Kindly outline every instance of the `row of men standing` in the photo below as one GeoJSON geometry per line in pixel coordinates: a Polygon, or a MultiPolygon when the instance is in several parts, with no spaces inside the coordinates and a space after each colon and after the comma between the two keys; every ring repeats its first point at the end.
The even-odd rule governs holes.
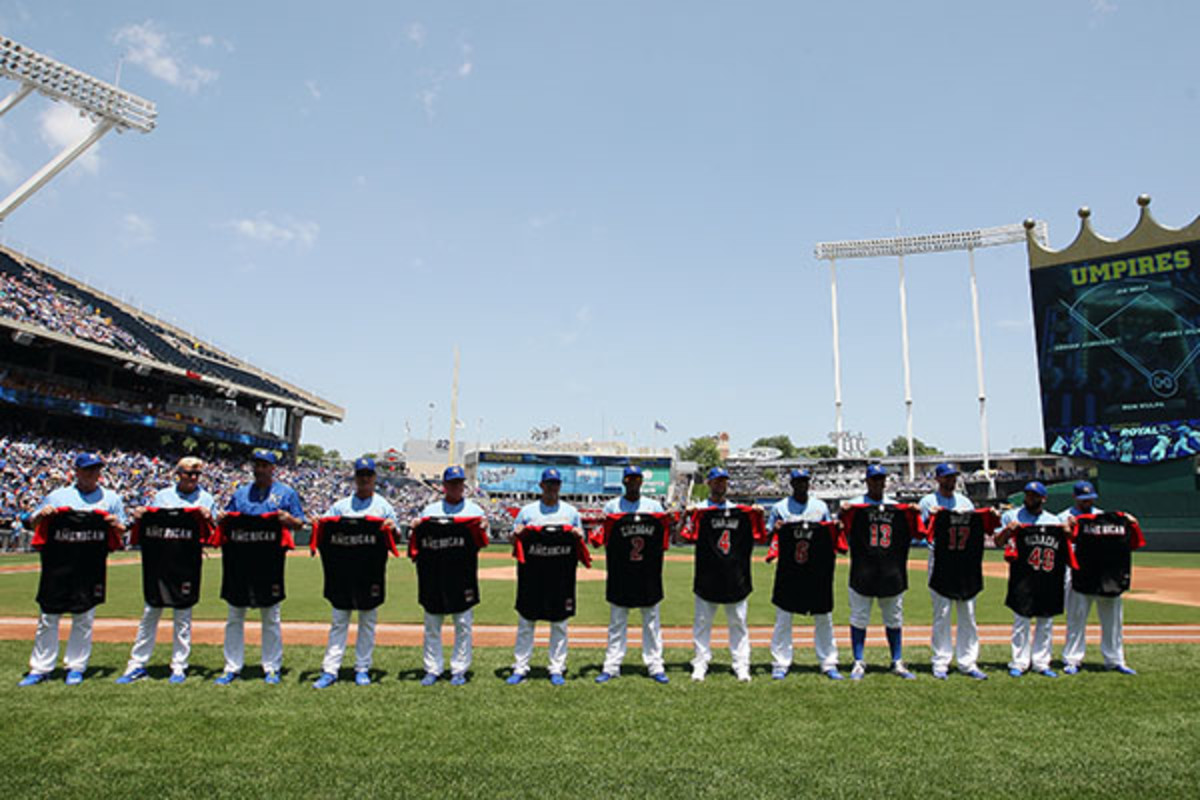
{"type": "MultiPolygon", "coordinates": [[[[750,554],[754,541],[772,537],[768,560],[780,559],[773,601],[778,608],[771,647],[773,678],[784,678],[792,662],[792,615],[800,612],[814,615],[816,652],[823,674],[840,680],[831,618],[833,554],[846,549],[845,532],[850,531],[852,679],[861,679],[866,670],[863,654],[871,604],[880,604],[895,674],[912,678],[902,659],[902,607],[909,537],[918,529],[914,510],[883,495],[886,471],[873,465],[867,471],[868,492],[841,512],[844,530],[836,525],[824,501],[808,495],[809,474],[801,469],[791,473],[793,494],[773,507],[764,529],[759,511],[727,502],[728,475],[719,467],[709,473],[709,501],[690,513],[684,537],[696,542],[693,680],[704,680],[711,657],[711,625],[718,606],[726,607],[735,676],[749,681],[749,641],[746,622],[750,554]],[[744,521],[750,535],[733,535],[744,521]],[[869,531],[869,541],[853,532],[869,531]]],[[[587,547],[571,547],[584,529],[577,509],[557,497],[562,478],[550,468],[542,474],[542,498],[522,508],[514,524],[518,570],[518,626],[511,683],[522,683],[528,675],[536,620],[550,620],[549,679],[558,686],[565,678],[568,618],[574,614],[574,556],[586,561],[587,547]],[[568,556],[569,586],[530,566],[542,555],[568,556]]],[[[641,470],[630,466],[624,475],[625,493],[605,506],[606,524],[592,542],[609,548],[609,642],[598,683],[619,676],[630,610],[641,608],[643,657],[652,679],[665,684],[660,618],[662,557],[668,530],[661,505],[640,495],[641,470]]],[[[425,509],[421,519],[464,522],[471,542],[462,542],[462,528],[451,538],[413,536],[409,555],[448,545],[472,551],[470,558],[456,562],[452,572],[419,573],[425,617],[423,685],[433,685],[443,674],[441,631],[446,611],[453,617],[455,640],[450,662],[451,684],[465,683],[471,660],[472,606],[479,601],[474,553],[488,542],[483,511],[463,496],[464,476],[460,467],[449,467],[443,477],[445,496],[425,509]],[[450,583],[427,592],[426,583],[450,583]]],[[[965,591],[938,592],[938,576],[963,559],[952,551],[935,570],[936,545],[930,551],[930,579],[934,610],[932,645],[934,677],[945,678],[951,661],[950,611],[956,608],[959,620],[956,656],[960,671],[978,679],[986,677],[977,667],[978,642],[974,621],[974,595],[983,585],[957,576],[947,584],[965,591]]],[[[227,684],[239,679],[244,661],[244,623],[248,606],[262,608],[262,661],[266,683],[277,683],[282,662],[282,561],[276,586],[268,581],[253,604],[221,591],[229,606],[225,632],[225,666],[216,683],[227,684]]],[[[337,602],[326,567],[326,595],[335,606],[318,688],[334,684],[345,652],[352,611],[360,611],[354,673],[357,684],[369,685],[377,607],[384,597],[381,571],[364,602],[337,602]]],[[[274,454],[259,450],[253,458],[254,482],[237,489],[221,519],[271,517],[287,529],[305,524],[297,493],[273,480],[274,454]]],[[[47,517],[59,509],[105,511],[114,537],[128,523],[118,495],[99,486],[100,460],[86,453],[76,459],[76,485],[51,492],[37,513],[47,517]]],[[[369,458],[355,463],[355,493],[333,505],[314,529],[313,549],[338,520],[373,520],[390,539],[396,513],[374,490],[375,468],[369,458]]],[[[204,464],[196,459],[181,460],[176,485],[159,491],[151,506],[157,509],[187,509],[213,521],[214,498],[198,485],[204,464]]],[[[1032,638],[1028,618],[1015,614],[1012,672],[1048,671],[1049,625],[1041,615],[1032,638]]],[[[25,686],[46,680],[57,659],[59,615],[44,602],[25,686]]],[[[145,677],[162,605],[152,603],[148,599],[128,665],[118,682],[129,683],[145,677]]],[[[942,509],[962,514],[971,511],[970,500],[955,491],[957,472],[950,464],[938,467],[939,490],[923,499],[919,510],[926,524],[942,509]]],[[[81,682],[89,653],[93,607],[75,614],[66,653],[67,683],[81,682]]],[[[1105,665],[1129,673],[1120,650],[1120,597],[1100,599],[1105,665]]],[[[1046,495],[1040,484],[1028,485],[1025,506],[1006,515],[1003,534],[1012,538],[1021,527],[1062,524],[1035,502],[1046,495]]],[[[176,602],[171,682],[185,681],[190,644],[191,605],[176,602]]],[[[1068,620],[1067,672],[1083,657],[1082,625],[1093,595],[1077,591],[1068,620]]],[[[1094,490],[1077,488],[1077,514],[1093,512],[1094,490]]],[[[983,557],[981,534],[967,559],[983,557]]],[[[135,535],[143,512],[135,511],[135,535]]],[[[957,550],[966,550],[967,529],[957,550]]]]}

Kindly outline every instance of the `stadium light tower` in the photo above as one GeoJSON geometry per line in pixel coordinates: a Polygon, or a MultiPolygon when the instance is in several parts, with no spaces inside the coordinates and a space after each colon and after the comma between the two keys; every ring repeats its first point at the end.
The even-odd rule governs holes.
{"type": "Polygon", "coordinates": [[[155,128],[157,115],[155,104],[23,46],[6,37],[0,37],[0,75],[18,82],[21,86],[0,101],[0,117],[36,91],[55,101],[65,101],[77,109],[80,114],[93,122],[94,127],[80,142],[67,146],[0,203],[0,222],[113,128],[121,132],[129,128],[146,134],[155,128]]]}
{"type": "MultiPolygon", "coordinates": [[[[990,465],[986,404],[977,285],[973,252],[978,248],[1018,243],[1026,240],[1025,226],[1020,224],[954,232],[888,238],[817,243],[814,252],[816,259],[830,261],[835,387],[835,411],[838,454],[842,455],[843,426],[836,265],[838,259],[865,258],[897,256],[899,266],[899,293],[902,333],[902,353],[905,385],[906,431],[908,454],[908,479],[915,479],[915,459],[913,439],[913,402],[912,398],[904,259],[905,255],[934,253],[966,250],[969,255],[970,279],[976,359],[981,441],[984,470],[988,478],[990,497],[995,497],[995,484],[990,465]]],[[[1046,221],[1037,221],[1031,234],[1044,244],[1048,239],[1046,221]]]]}

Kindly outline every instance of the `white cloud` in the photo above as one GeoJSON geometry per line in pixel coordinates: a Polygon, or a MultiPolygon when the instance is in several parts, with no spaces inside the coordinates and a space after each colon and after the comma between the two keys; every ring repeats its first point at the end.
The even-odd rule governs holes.
{"type": "Polygon", "coordinates": [[[1091,5],[1093,13],[1097,15],[1106,15],[1114,13],[1117,9],[1117,3],[1113,0],[1092,0],[1091,5]]]}
{"type": "Polygon", "coordinates": [[[130,244],[138,245],[151,243],[155,241],[155,234],[154,227],[151,221],[145,217],[133,212],[128,212],[122,219],[122,225],[125,241],[130,244]]]}
{"type": "Polygon", "coordinates": [[[216,71],[187,62],[172,44],[167,35],[152,20],[141,24],[131,24],[120,29],[114,36],[115,44],[127,46],[123,57],[125,62],[142,67],[155,77],[173,86],[194,94],[203,86],[213,82],[219,77],[216,71]]]}
{"type": "Polygon", "coordinates": [[[462,58],[462,62],[457,71],[459,78],[465,78],[469,77],[473,70],[473,63],[471,59],[473,51],[472,46],[468,43],[461,44],[462,58]]]}
{"type": "Polygon", "coordinates": [[[415,22],[408,25],[405,32],[406,37],[408,41],[414,44],[418,47],[423,47],[427,36],[427,31],[424,25],[419,22],[415,22]]]}
{"type": "Polygon", "coordinates": [[[239,236],[250,241],[276,246],[294,246],[299,249],[307,249],[315,243],[319,232],[319,225],[312,221],[300,221],[284,216],[276,221],[271,219],[265,214],[260,213],[257,217],[234,220],[226,224],[239,236]]]}
{"type": "Polygon", "coordinates": [[[319,87],[315,80],[306,80],[305,85],[313,100],[321,100],[321,92],[319,87]]]}
{"type": "Polygon", "coordinates": [[[215,43],[215,38],[211,35],[205,34],[198,37],[197,41],[201,46],[206,47],[212,47],[215,43]]]}
{"type": "MultiPolygon", "coordinates": [[[[41,139],[53,150],[59,151],[68,146],[75,145],[87,136],[94,128],[94,124],[80,115],[76,109],[64,103],[52,103],[39,117],[41,139]]],[[[96,174],[100,169],[99,147],[98,143],[93,145],[75,162],[89,174],[96,174]]]]}

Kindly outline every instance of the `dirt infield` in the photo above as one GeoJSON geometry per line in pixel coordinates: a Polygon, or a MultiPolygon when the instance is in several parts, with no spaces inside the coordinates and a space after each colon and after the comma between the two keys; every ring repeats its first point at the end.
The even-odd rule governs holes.
{"type": "MultiPolygon", "coordinates": [[[[1176,625],[1125,625],[1124,634],[1126,643],[1181,643],[1200,644],[1200,625],[1180,624],[1176,625]]],[[[376,643],[383,646],[421,646],[424,626],[417,624],[381,623],[376,627],[376,643]]],[[[96,618],[92,638],[100,642],[132,643],[139,622],[133,619],[96,618]]],[[[329,624],[315,622],[283,622],[284,641],[294,645],[325,645],[329,624]]],[[[474,625],[474,645],[482,647],[511,647],[515,640],[515,626],[474,625]]],[[[33,640],[36,624],[35,618],[0,617],[0,639],[33,640]]],[[[603,647],[606,643],[606,627],[574,625],[569,628],[569,644],[580,647],[603,647]]],[[[222,644],[224,621],[196,619],[193,623],[193,642],[197,644],[222,644]]],[[[1005,644],[1010,642],[1010,625],[979,625],[980,642],[984,644],[1005,644]]],[[[664,645],[668,647],[691,647],[691,629],[684,627],[663,627],[664,645]]],[[[767,647],[773,630],[766,626],[751,626],[751,646],[767,647]]],[[[931,633],[928,625],[904,626],[908,642],[927,642],[931,633]]],[[[812,631],[810,626],[796,625],[794,642],[801,648],[812,646],[812,631]]],[[[247,643],[257,645],[260,641],[260,627],[251,616],[245,629],[247,643]]],[[[728,647],[727,632],[722,625],[713,625],[712,647],[728,647]]],[[[885,646],[887,642],[879,625],[869,629],[867,644],[871,646],[885,646]]],[[[629,648],[640,648],[640,626],[630,624],[629,629],[629,648]]],[[[540,646],[548,645],[549,625],[539,625],[534,642],[540,646]]],[[[169,642],[172,634],[171,622],[160,622],[158,637],[159,642],[169,642]]],[[[1055,641],[1061,645],[1065,632],[1065,623],[1055,625],[1055,641]]],[[[1088,639],[1097,642],[1100,633],[1098,625],[1088,625],[1088,639]]],[[[452,626],[447,626],[444,636],[445,643],[451,644],[452,626]]],[[[66,636],[70,623],[62,625],[61,635],[66,636]]]]}

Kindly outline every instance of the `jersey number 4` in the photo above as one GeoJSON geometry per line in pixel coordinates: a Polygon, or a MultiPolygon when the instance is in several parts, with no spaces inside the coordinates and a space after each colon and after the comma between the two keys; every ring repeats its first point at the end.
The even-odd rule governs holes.
{"type": "Polygon", "coordinates": [[[1056,556],[1056,551],[1052,548],[1048,547],[1036,546],[1030,552],[1027,562],[1034,571],[1040,570],[1047,572],[1052,572],[1054,568],[1056,556]]]}
{"type": "Polygon", "coordinates": [[[728,555],[732,547],[731,540],[731,536],[729,530],[723,530],[716,544],[717,549],[724,555],[728,555]]]}

